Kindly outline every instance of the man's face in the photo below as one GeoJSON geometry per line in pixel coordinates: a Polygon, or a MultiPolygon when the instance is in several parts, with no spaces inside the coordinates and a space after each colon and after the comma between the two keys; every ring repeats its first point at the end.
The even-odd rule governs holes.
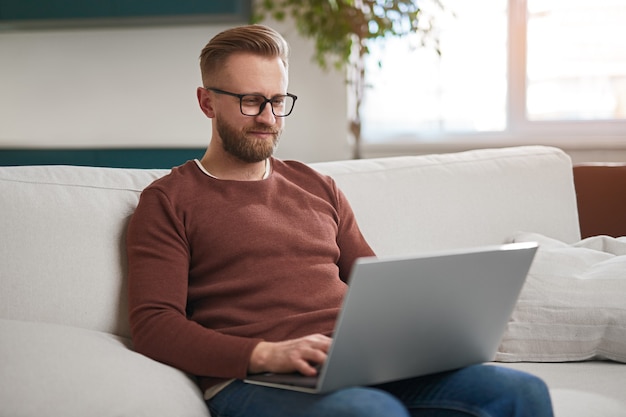
{"type": "MultiPolygon", "coordinates": [[[[225,151],[235,157],[245,162],[258,162],[264,160],[272,155],[277,144],[284,125],[284,118],[274,116],[269,102],[258,116],[246,116],[241,113],[239,98],[231,96],[213,93],[215,116],[213,120],[214,127],[225,151]]],[[[287,73],[284,66],[279,58],[265,58],[249,54],[237,54],[229,58],[219,78],[218,85],[210,85],[216,88],[238,94],[260,94],[268,98],[287,92],[287,73]]]]}

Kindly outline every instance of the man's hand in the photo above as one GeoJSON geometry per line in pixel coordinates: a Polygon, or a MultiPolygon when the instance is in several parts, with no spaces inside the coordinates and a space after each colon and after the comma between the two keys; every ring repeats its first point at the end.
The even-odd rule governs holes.
{"type": "Polygon", "coordinates": [[[317,369],[314,367],[323,363],[326,359],[328,350],[330,346],[332,339],[321,334],[315,334],[296,339],[279,342],[260,342],[253,351],[251,356],[249,368],[250,373],[270,372],[279,373],[289,373],[297,371],[306,376],[313,376],[317,374],[317,369]]]}

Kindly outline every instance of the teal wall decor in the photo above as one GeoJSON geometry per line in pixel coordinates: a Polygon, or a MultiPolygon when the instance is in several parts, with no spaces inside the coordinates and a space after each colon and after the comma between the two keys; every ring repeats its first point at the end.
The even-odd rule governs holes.
{"type": "Polygon", "coordinates": [[[90,0],[0,0],[0,29],[23,29],[57,27],[81,27],[153,24],[206,23],[250,22],[251,0],[90,0]]]}

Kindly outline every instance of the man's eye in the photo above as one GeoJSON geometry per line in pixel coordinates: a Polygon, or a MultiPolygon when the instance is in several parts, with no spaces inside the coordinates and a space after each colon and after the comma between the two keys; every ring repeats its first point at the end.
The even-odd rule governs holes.
{"type": "Polygon", "coordinates": [[[242,100],[242,103],[247,106],[251,106],[260,105],[263,101],[264,100],[259,97],[255,96],[244,96],[242,100]]]}
{"type": "Polygon", "coordinates": [[[283,97],[277,97],[272,99],[272,105],[275,106],[283,106],[285,103],[285,98],[283,97]]]}

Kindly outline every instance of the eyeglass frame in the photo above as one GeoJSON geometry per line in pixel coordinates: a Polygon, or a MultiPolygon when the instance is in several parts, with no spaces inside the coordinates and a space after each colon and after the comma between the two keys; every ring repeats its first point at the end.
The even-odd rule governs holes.
{"type": "Polygon", "coordinates": [[[241,114],[245,116],[254,117],[259,116],[264,110],[267,104],[270,103],[270,107],[273,115],[276,117],[287,117],[292,113],[295,106],[295,103],[298,97],[296,95],[289,93],[276,95],[270,98],[268,98],[261,94],[247,93],[249,94],[239,94],[211,87],[204,87],[206,90],[214,92],[218,94],[226,95],[238,98],[239,99],[240,109],[241,114]],[[290,97],[293,99],[293,103],[288,113],[283,115],[276,115],[273,106],[272,101],[278,97],[290,97]],[[244,113],[243,108],[243,97],[247,96],[253,96],[258,97],[263,99],[263,101],[259,106],[259,110],[257,114],[248,114],[244,113]]]}

